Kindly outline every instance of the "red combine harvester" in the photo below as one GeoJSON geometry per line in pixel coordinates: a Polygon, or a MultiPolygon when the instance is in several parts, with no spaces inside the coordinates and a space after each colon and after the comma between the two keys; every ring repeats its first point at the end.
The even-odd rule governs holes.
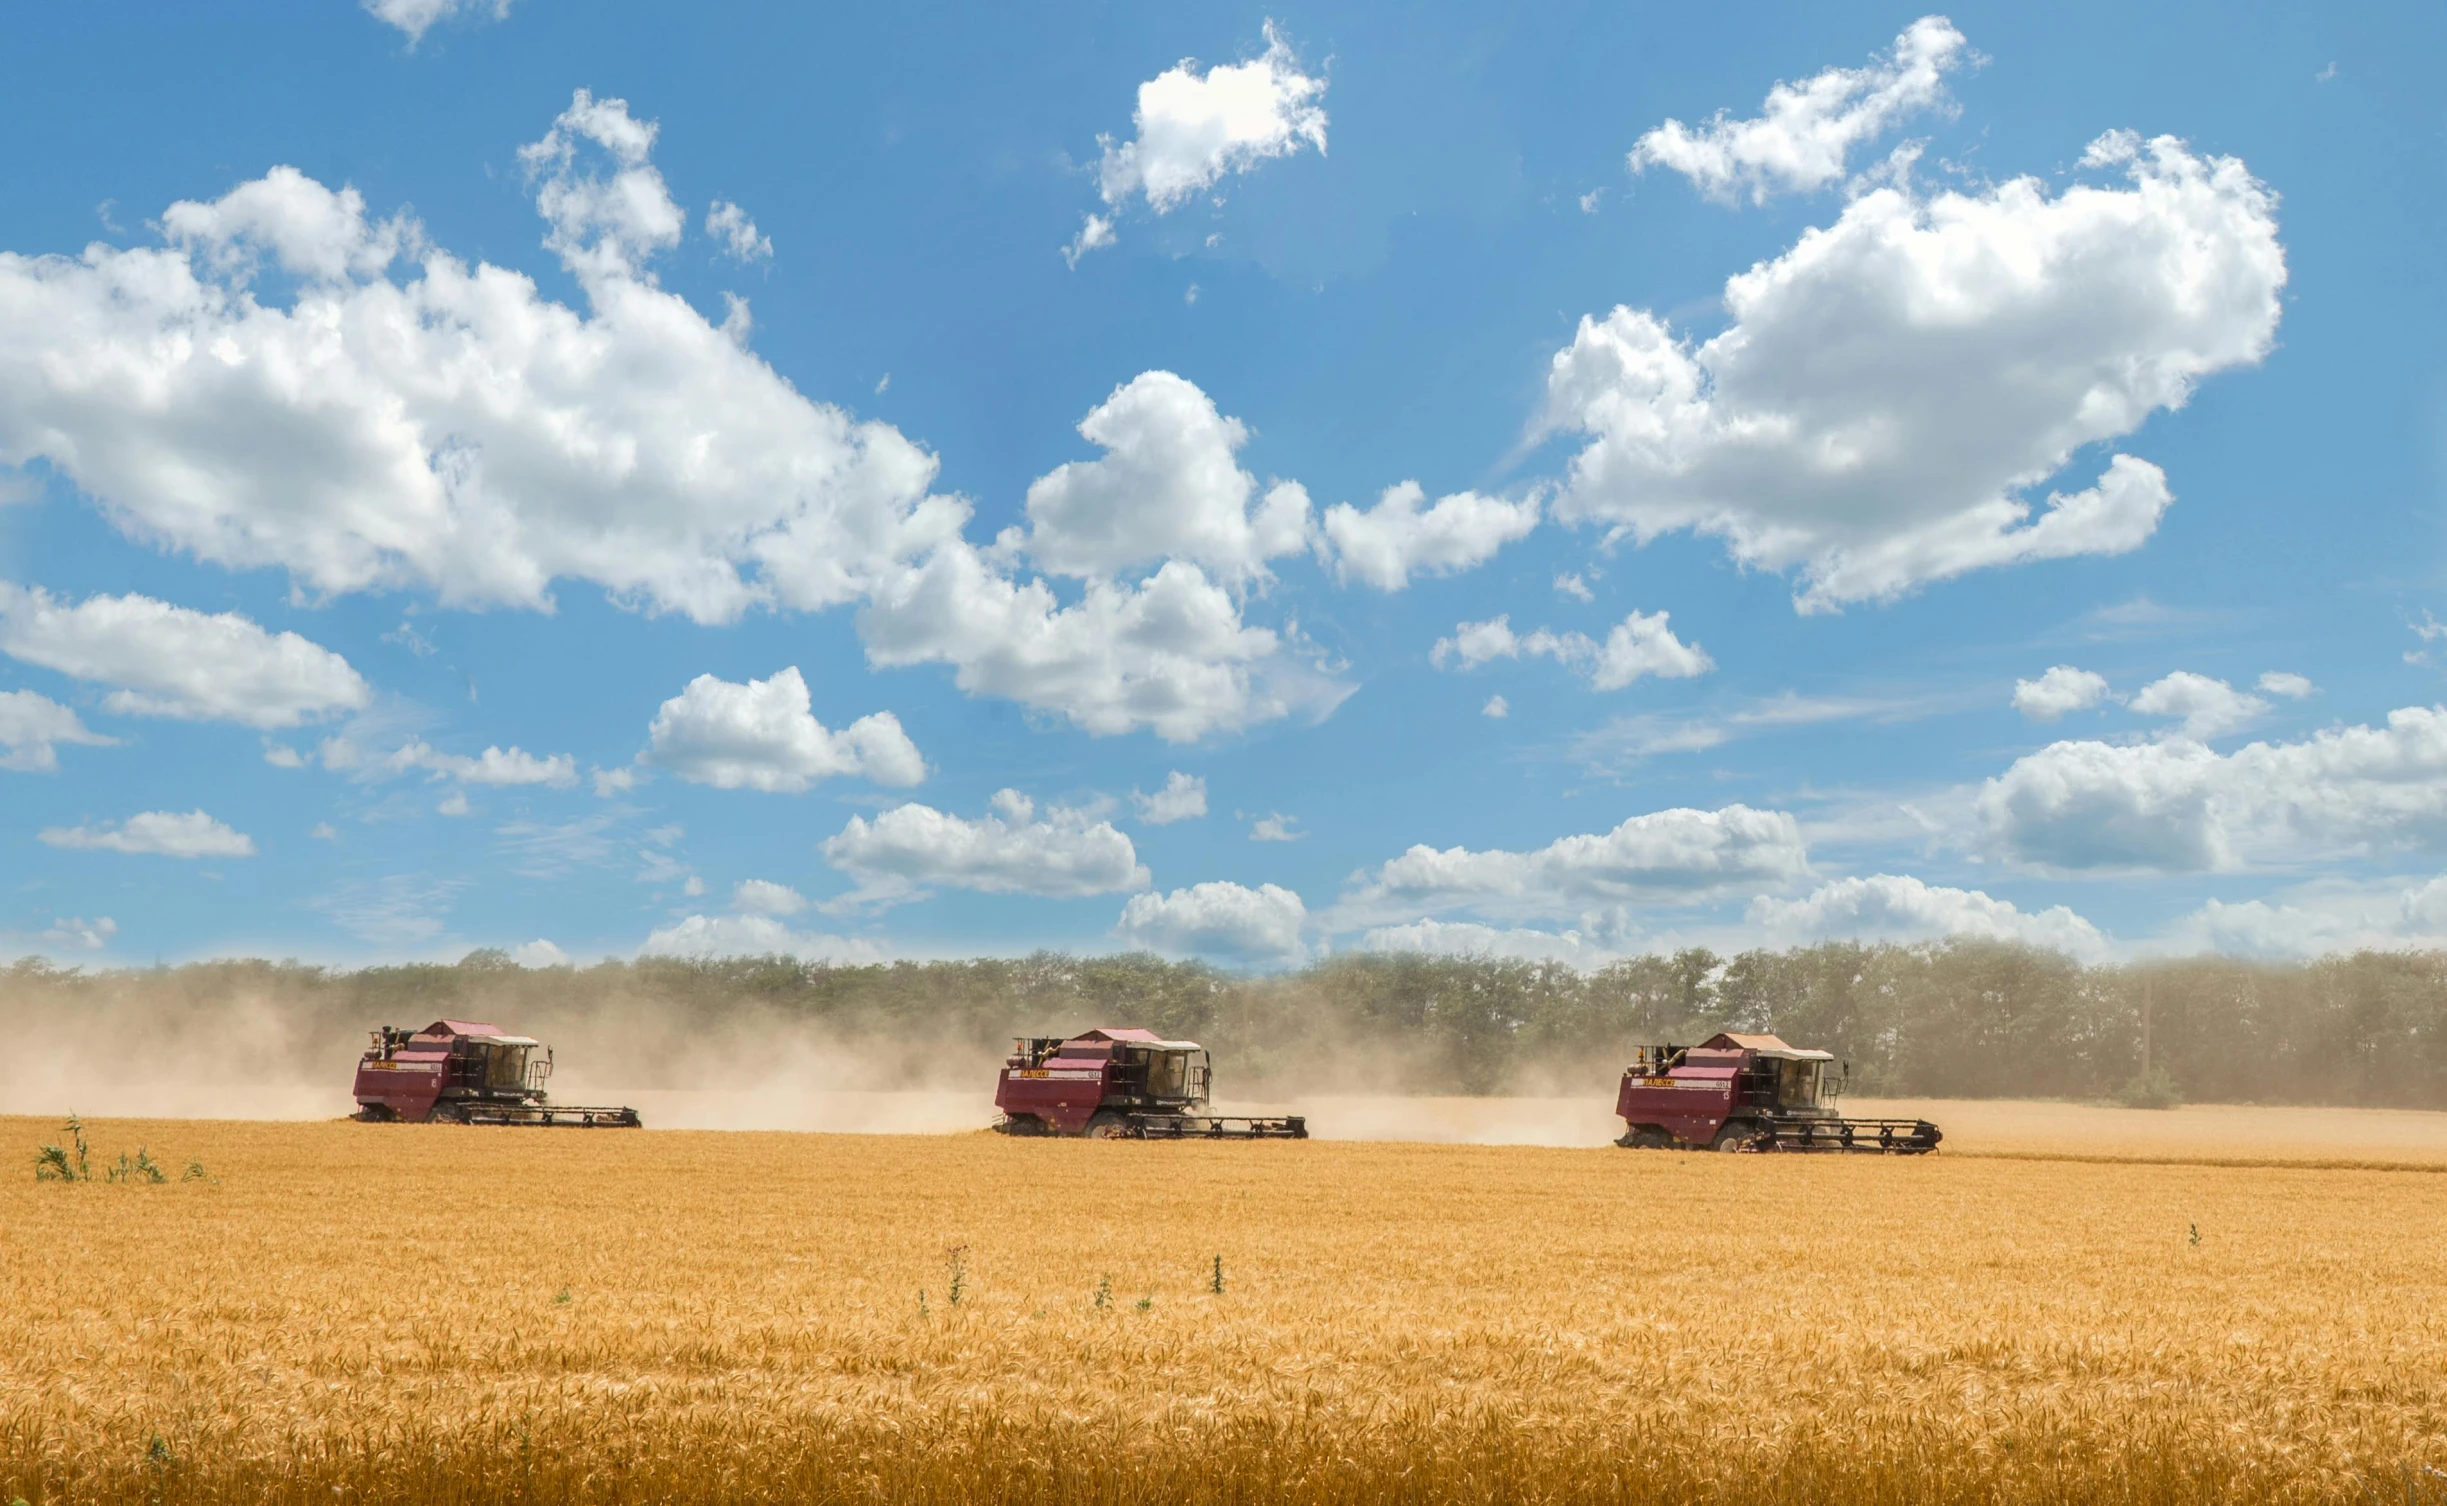
{"type": "Polygon", "coordinates": [[[359,1120],[370,1122],[442,1123],[568,1127],[640,1127],[640,1116],[630,1107],[582,1107],[551,1104],[543,1086],[554,1065],[548,1048],[540,1062],[528,1058],[542,1044],[532,1038],[507,1034],[492,1023],[444,1019],[416,1032],[385,1026],[371,1032],[372,1044],[359,1063],[354,1084],[359,1120]]]}
{"type": "Polygon", "coordinates": [[[1211,1075],[1210,1054],[1195,1042],[1164,1040],[1141,1028],[1095,1029],[1073,1038],[1019,1038],[999,1077],[995,1103],[1003,1116],[995,1127],[1006,1134],[1155,1139],[1307,1139],[1304,1117],[1261,1118],[1204,1114],[1211,1075]]]}
{"type": "Polygon", "coordinates": [[[1825,1081],[1830,1052],[1792,1048],[1774,1035],[1720,1033],[1697,1047],[1661,1046],[1639,1049],[1621,1081],[1617,1111],[1629,1127],[1617,1144],[1637,1148],[1921,1154],[1935,1150],[1942,1137],[1936,1125],[1924,1120],[1866,1120],[1841,1118],[1830,1106],[1840,1087],[1825,1081]]]}

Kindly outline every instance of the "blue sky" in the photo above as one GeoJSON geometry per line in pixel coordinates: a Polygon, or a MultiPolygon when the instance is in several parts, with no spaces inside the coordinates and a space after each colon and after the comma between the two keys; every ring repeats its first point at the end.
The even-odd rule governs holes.
{"type": "Polygon", "coordinates": [[[22,18],[0,266],[0,951],[103,964],[257,952],[347,963],[514,947],[524,959],[770,949],[850,959],[1138,946],[1256,968],[1397,947],[1601,960],[1662,947],[2009,935],[2095,956],[2447,944],[2447,727],[2440,522],[2447,402],[2439,370],[2443,18],[2428,8],[1802,7],[1724,15],[1623,7],[969,10],[911,5],[868,16],[386,0],[213,15],[68,7],[22,18]]]}

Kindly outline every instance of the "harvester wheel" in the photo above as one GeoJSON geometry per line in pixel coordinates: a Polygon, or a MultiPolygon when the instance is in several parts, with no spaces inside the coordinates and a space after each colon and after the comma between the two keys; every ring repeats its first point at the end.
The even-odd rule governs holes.
{"type": "Polygon", "coordinates": [[[1099,1112],[1090,1119],[1083,1132],[1086,1138],[1103,1139],[1119,1139],[1128,1137],[1128,1126],[1122,1116],[1109,1112],[1099,1112]]]}
{"type": "Polygon", "coordinates": [[[1721,1127],[1711,1146],[1716,1152],[1739,1152],[1751,1150],[1759,1134],[1759,1128],[1754,1122],[1743,1120],[1730,1120],[1721,1127]]]}
{"type": "Polygon", "coordinates": [[[359,1112],[353,1117],[360,1122],[371,1123],[385,1123],[398,1121],[398,1114],[386,1104],[378,1103],[367,1103],[360,1106],[359,1112]]]}

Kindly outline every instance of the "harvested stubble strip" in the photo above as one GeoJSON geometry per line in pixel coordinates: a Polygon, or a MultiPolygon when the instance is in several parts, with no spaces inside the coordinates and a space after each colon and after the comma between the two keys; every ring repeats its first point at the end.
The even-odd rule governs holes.
{"type": "Polygon", "coordinates": [[[1992,1418],[1976,1437],[1944,1421],[1867,1408],[1776,1431],[1688,1433],[1640,1419],[1525,1419],[1478,1411],[1401,1410],[1387,1416],[1040,1415],[938,1414],[894,1427],[835,1417],[663,1416],[641,1433],[610,1417],[498,1418],[442,1437],[372,1424],[359,1434],[280,1440],[197,1433],[154,1450],[148,1436],[69,1439],[22,1416],[5,1425],[7,1488],[35,1503],[144,1500],[205,1506],[323,1506],[338,1500],[418,1506],[470,1503],[1006,1503],[1010,1506],[1126,1506],[1157,1501],[1187,1506],[1372,1506],[1376,1503],[1752,1503],[1761,1506],[1839,1501],[1874,1506],[2113,1501],[2172,1505],[2365,1499],[2373,1478],[2273,1474],[2223,1426],[2170,1411],[2109,1416],[2081,1412],[1992,1418]]]}

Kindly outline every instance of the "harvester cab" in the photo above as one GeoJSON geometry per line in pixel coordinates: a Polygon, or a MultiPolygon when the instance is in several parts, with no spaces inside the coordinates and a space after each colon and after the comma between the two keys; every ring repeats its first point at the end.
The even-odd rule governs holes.
{"type": "Polygon", "coordinates": [[[1095,1029],[1074,1037],[1018,1037],[997,1081],[996,1106],[1003,1113],[995,1128],[1013,1135],[1063,1135],[1102,1138],[1306,1138],[1305,1119],[1218,1116],[1207,1113],[1212,1076],[1211,1054],[1196,1042],[1163,1039],[1141,1028],[1095,1029]]]}
{"type": "Polygon", "coordinates": [[[1943,1135],[1926,1120],[1845,1119],[1832,1108],[1843,1078],[1830,1079],[1831,1052],[1791,1047],[1774,1035],[1722,1032],[1696,1047],[1664,1045],[1637,1049],[1619,1087],[1617,1112],[1628,1124],[1620,1146],[1648,1148],[1920,1154],[1935,1150],[1943,1135]]]}
{"type": "Polygon", "coordinates": [[[534,1038],[511,1034],[488,1022],[444,1019],[417,1031],[383,1025],[370,1032],[370,1046],[359,1062],[354,1088],[359,1120],[370,1122],[446,1123],[567,1127],[637,1127],[641,1122],[635,1108],[553,1105],[544,1087],[553,1070],[552,1051],[534,1038]]]}

